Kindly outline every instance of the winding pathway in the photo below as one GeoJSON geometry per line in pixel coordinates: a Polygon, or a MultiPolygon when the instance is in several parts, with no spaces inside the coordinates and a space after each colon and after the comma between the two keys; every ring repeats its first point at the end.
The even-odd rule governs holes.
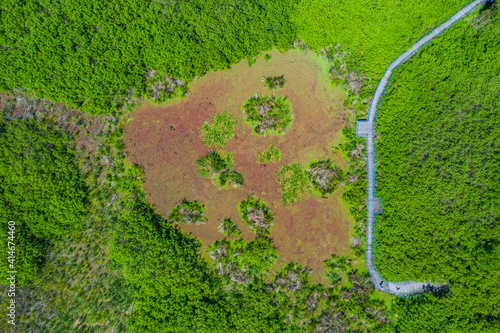
{"type": "Polygon", "coordinates": [[[380,198],[375,197],[375,165],[374,126],[376,115],[380,101],[395,69],[409,58],[427,43],[440,34],[477,7],[489,1],[490,0],[476,0],[465,7],[445,22],[417,42],[407,51],[402,54],[392,63],[388,67],[376,90],[371,103],[368,114],[368,120],[357,122],[356,136],[366,138],[367,164],[367,188],[368,192],[367,199],[366,264],[375,288],[380,291],[402,297],[407,296],[424,293],[428,291],[436,292],[447,288],[446,285],[426,283],[413,281],[399,282],[387,282],[378,272],[374,263],[374,254],[375,250],[374,239],[375,214],[382,214],[382,202],[380,198]]]}

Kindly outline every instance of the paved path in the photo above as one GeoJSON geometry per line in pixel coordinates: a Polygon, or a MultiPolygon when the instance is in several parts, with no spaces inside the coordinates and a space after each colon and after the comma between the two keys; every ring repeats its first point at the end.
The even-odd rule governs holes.
{"type": "Polygon", "coordinates": [[[356,135],[359,137],[366,137],[368,194],[367,197],[367,224],[366,255],[366,263],[373,283],[376,289],[391,294],[398,296],[408,296],[416,294],[421,294],[428,291],[439,291],[446,288],[446,285],[433,284],[413,281],[401,282],[388,282],[379,274],[374,264],[374,235],[375,213],[382,214],[382,204],[380,198],[375,197],[375,158],[374,135],[374,124],[377,110],[381,99],[394,70],[409,58],[422,47],[477,7],[489,1],[487,0],[476,0],[465,7],[449,19],[413,45],[410,49],[402,54],[392,63],[388,67],[375,92],[369,110],[367,121],[357,121],[357,131],[356,135]]]}

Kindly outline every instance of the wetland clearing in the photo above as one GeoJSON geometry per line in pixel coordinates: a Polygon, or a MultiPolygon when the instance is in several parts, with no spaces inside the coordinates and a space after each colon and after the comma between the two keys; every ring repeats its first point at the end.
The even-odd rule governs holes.
{"type": "Polygon", "coordinates": [[[324,196],[316,194],[302,196],[299,202],[288,205],[283,205],[276,177],[281,167],[295,162],[305,169],[312,161],[329,160],[340,169],[346,169],[347,163],[339,151],[332,152],[332,148],[343,140],[341,131],[347,120],[342,103],[346,95],[341,88],[332,88],[328,78],[328,66],[318,55],[292,50],[282,54],[277,51],[270,52],[268,62],[261,56],[251,67],[246,60],[229,69],[210,73],[192,83],[187,97],[170,101],[161,105],[156,105],[146,102],[134,111],[127,126],[124,141],[127,153],[132,162],[141,166],[145,175],[144,189],[149,200],[160,214],[167,217],[174,207],[184,201],[198,201],[205,205],[205,221],[194,225],[178,224],[181,229],[200,239],[203,245],[203,253],[208,244],[225,237],[217,230],[222,221],[228,218],[236,223],[243,239],[250,240],[255,237],[238,213],[238,204],[249,196],[256,196],[268,204],[274,216],[274,224],[269,235],[279,254],[280,263],[294,261],[313,270],[313,279],[320,281],[324,270],[323,263],[332,254],[343,254],[349,252],[349,237],[352,219],[341,199],[342,184],[332,195],[324,196]],[[210,152],[199,135],[199,130],[207,120],[225,109],[237,122],[234,128],[234,137],[220,151],[232,153],[234,168],[244,178],[244,184],[235,188],[217,188],[209,177],[201,177],[196,163],[210,152]],[[244,117],[243,106],[253,96],[279,96],[287,101],[293,114],[293,120],[287,125],[285,134],[268,132],[264,135],[257,134],[244,117]],[[279,161],[257,163],[259,154],[272,145],[282,154],[279,161]],[[285,78],[282,87],[266,87],[265,78],[285,78]]]}

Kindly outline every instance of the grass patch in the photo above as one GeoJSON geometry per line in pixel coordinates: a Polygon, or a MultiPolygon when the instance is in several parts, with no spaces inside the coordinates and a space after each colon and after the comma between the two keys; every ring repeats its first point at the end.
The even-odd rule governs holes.
{"type": "Polygon", "coordinates": [[[286,134],[286,130],[291,124],[293,120],[293,114],[289,103],[285,97],[281,96],[259,96],[256,94],[249,99],[244,106],[245,119],[253,128],[254,133],[261,135],[265,135],[269,132],[280,135],[286,134]]]}
{"type": "Polygon", "coordinates": [[[199,168],[199,174],[204,177],[210,177],[215,185],[222,188],[228,185],[229,187],[236,188],[244,184],[243,176],[239,173],[233,170],[232,153],[228,153],[224,159],[218,152],[211,152],[206,156],[195,162],[199,168]]]}
{"type": "Polygon", "coordinates": [[[280,150],[273,144],[272,143],[269,147],[262,151],[258,153],[257,158],[257,163],[259,164],[271,162],[273,159],[277,162],[280,162],[282,154],[280,150]]]}
{"type": "Polygon", "coordinates": [[[250,228],[252,232],[259,236],[264,235],[268,235],[274,222],[274,217],[272,213],[270,207],[261,200],[255,197],[248,197],[239,204],[238,210],[243,220],[250,228]]]}
{"type": "Polygon", "coordinates": [[[204,205],[197,201],[184,201],[173,209],[169,215],[168,220],[173,223],[182,224],[197,224],[205,222],[207,220],[204,216],[205,205],[204,205]]]}
{"type": "Polygon", "coordinates": [[[281,167],[276,177],[276,180],[280,186],[281,194],[282,201],[284,205],[288,205],[292,204],[296,202],[300,203],[300,199],[304,194],[309,193],[312,188],[311,182],[308,176],[301,166],[297,163],[293,163],[281,167]]]}
{"type": "Polygon", "coordinates": [[[226,143],[231,140],[234,136],[234,132],[235,126],[237,122],[227,111],[224,110],[219,113],[211,117],[213,124],[209,124],[208,122],[204,122],[203,126],[198,129],[199,135],[207,147],[213,146],[217,147],[224,148],[226,143]]]}

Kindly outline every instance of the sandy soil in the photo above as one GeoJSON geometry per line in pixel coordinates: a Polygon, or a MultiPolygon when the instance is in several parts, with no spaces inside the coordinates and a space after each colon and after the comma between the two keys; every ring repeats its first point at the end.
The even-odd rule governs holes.
{"type": "Polygon", "coordinates": [[[339,89],[333,89],[328,85],[326,64],[313,53],[305,54],[295,50],[282,54],[273,50],[271,60],[267,63],[261,58],[252,68],[244,61],[227,70],[210,73],[192,84],[187,98],[175,100],[159,106],[145,103],[133,112],[124,137],[127,153],[132,162],[144,167],[146,180],[144,186],[148,199],[162,216],[167,216],[172,208],[183,200],[198,200],[206,205],[207,224],[195,226],[180,226],[183,230],[201,239],[204,246],[224,236],[216,231],[223,218],[230,218],[238,224],[244,238],[249,240],[254,237],[237,212],[237,206],[247,195],[257,195],[269,204],[275,217],[275,223],[270,236],[279,251],[281,262],[295,261],[312,269],[314,281],[324,282],[323,263],[332,253],[340,254],[348,251],[349,235],[351,219],[340,198],[340,191],[327,199],[316,196],[305,197],[300,204],[283,207],[275,177],[281,165],[298,162],[305,167],[310,160],[332,158],[340,167],[346,167],[346,161],[338,154],[332,156],[331,147],[341,141],[341,130],[346,120],[342,104],[344,93],[339,89]],[[198,176],[195,161],[206,155],[207,149],[198,135],[198,128],[213,115],[224,108],[238,120],[235,138],[228,143],[224,150],[233,152],[235,170],[242,173],[246,184],[238,189],[219,190],[209,179],[198,176]],[[262,137],[252,134],[251,128],[243,120],[242,106],[253,93],[272,94],[263,86],[262,77],[284,75],[286,82],[283,89],[277,90],[291,102],[295,119],[286,135],[262,137]],[[282,159],[280,163],[257,164],[257,153],[268,147],[272,142],[282,151],[282,159]]]}

